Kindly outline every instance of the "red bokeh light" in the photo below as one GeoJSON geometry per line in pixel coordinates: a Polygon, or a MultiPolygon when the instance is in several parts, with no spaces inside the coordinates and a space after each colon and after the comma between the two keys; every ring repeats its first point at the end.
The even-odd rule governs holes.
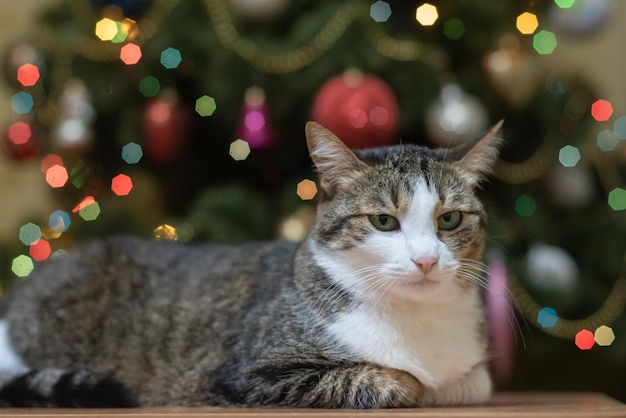
{"type": "Polygon", "coordinates": [[[575,341],[576,346],[581,350],[588,350],[593,347],[595,343],[594,335],[590,330],[583,329],[576,334],[575,341]]]}
{"type": "Polygon", "coordinates": [[[39,239],[34,243],[30,245],[29,250],[29,254],[33,259],[37,261],[41,261],[45,260],[50,256],[51,252],[51,247],[48,241],[44,239],[39,239]]]}
{"type": "Polygon", "coordinates": [[[26,144],[32,136],[31,126],[24,122],[18,121],[9,126],[7,136],[8,134],[8,138],[13,144],[18,145],[26,144]]]}
{"type": "Polygon", "coordinates": [[[39,69],[33,64],[28,63],[19,67],[17,71],[17,78],[20,83],[24,86],[32,86],[37,83],[40,77],[39,69]]]}
{"type": "Polygon", "coordinates": [[[139,61],[142,56],[141,48],[137,44],[129,43],[120,49],[120,59],[127,65],[131,65],[135,64],[139,61]]]}
{"type": "Polygon", "coordinates": [[[613,113],[613,108],[611,103],[605,100],[599,99],[592,104],[591,109],[591,113],[593,117],[596,121],[605,121],[609,119],[613,113]]]}
{"type": "Polygon", "coordinates": [[[133,184],[131,179],[128,175],[120,174],[112,179],[111,188],[114,193],[119,196],[123,196],[128,195],[133,187],[133,184]]]}

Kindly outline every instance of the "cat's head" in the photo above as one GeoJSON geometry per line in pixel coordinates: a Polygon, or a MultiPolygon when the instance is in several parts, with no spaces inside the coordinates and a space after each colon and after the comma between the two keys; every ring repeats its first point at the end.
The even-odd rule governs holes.
{"type": "Polygon", "coordinates": [[[336,137],[318,123],[309,122],[306,127],[307,144],[319,175],[320,191],[316,221],[311,234],[315,260],[339,284],[361,298],[379,298],[381,293],[393,297],[423,301],[444,302],[475,288],[482,267],[480,263],[485,241],[486,215],[475,191],[482,178],[490,172],[498,154],[500,123],[483,136],[454,149],[431,149],[411,144],[356,151],[351,151],[336,137]]]}

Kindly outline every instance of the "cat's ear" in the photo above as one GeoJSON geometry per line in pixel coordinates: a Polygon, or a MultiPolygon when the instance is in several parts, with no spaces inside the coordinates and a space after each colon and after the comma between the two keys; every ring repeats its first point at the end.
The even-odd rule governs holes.
{"type": "Polygon", "coordinates": [[[502,138],[498,135],[504,120],[501,120],[484,134],[478,137],[474,140],[453,149],[449,151],[447,159],[456,161],[464,176],[471,184],[476,185],[487,175],[491,173],[494,165],[499,155],[499,147],[502,142],[502,138]]]}
{"type": "Polygon", "coordinates": [[[332,196],[343,187],[347,187],[358,174],[369,168],[366,164],[361,161],[341,140],[317,122],[310,121],[306,125],[305,130],[307,143],[310,155],[317,169],[321,187],[327,196],[332,196]]]}

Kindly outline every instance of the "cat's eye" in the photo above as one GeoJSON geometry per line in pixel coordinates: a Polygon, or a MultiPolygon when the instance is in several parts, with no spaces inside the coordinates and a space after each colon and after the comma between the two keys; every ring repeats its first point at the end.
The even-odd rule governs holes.
{"type": "Polygon", "coordinates": [[[443,230],[448,231],[452,230],[456,228],[461,224],[462,220],[462,212],[457,210],[458,211],[453,211],[445,213],[439,217],[437,221],[439,230],[443,230]]]}
{"type": "Polygon", "coordinates": [[[369,215],[369,219],[373,226],[379,230],[387,232],[387,231],[391,231],[395,230],[399,228],[399,221],[394,217],[390,215],[384,214],[380,214],[376,215],[369,215]]]}

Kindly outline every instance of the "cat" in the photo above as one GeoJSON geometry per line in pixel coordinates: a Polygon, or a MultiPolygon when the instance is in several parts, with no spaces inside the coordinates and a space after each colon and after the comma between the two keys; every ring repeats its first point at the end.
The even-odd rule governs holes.
{"type": "Polygon", "coordinates": [[[486,215],[475,191],[498,157],[500,123],[476,140],[451,150],[426,148],[411,143],[351,152],[336,136],[314,121],[306,125],[306,142],[318,173],[320,189],[315,224],[303,242],[271,242],[234,245],[190,244],[119,237],[96,240],[38,267],[24,284],[17,286],[0,299],[0,406],[117,407],[170,405],[185,406],[272,406],[338,408],[390,408],[483,403],[489,399],[492,386],[488,370],[487,337],[480,292],[481,257],[485,241],[486,215]]]}

